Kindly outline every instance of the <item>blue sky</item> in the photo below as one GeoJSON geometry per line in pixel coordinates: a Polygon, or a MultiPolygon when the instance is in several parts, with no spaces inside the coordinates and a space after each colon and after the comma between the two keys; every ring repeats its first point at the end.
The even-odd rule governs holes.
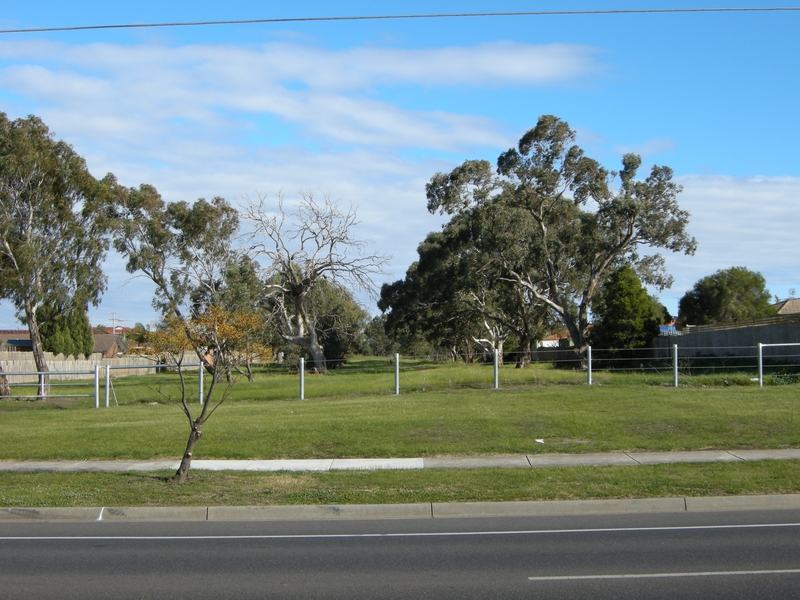
{"type": "MultiPolygon", "coordinates": [[[[394,256],[383,282],[399,279],[416,256],[416,245],[443,221],[425,210],[424,185],[436,171],[447,171],[470,158],[496,159],[544,114],[554,114],[571,123],[588,153],[613,169],[628,150],[641,153],[648,171],[651,164],[669,165],[684,188],[680,205],[691,212],[690,231],[700,243],[695,257],[667,256],[675,284],[660,296],[670,310],[697,279],[718,269],[741,265],[763,273],[773,294],[784,297],[800,286],[800,210],[800,162],[798,158],[800,87],[800,12],[554,16],[273,24],[0,35],[0,110],[15,118],[35,113],[84,157],[98,178],[111,171],[126,185],[154,184],[168,201],[223,196],[234,204],[249,196],[314,190],[359,206],[360,237],[372,240],[374,249],[394,256]]],[[[773,5],[765,2],[538,1],[314,2],[144,2],[121,6],[106,2],[0,2],[0,29],[124,23],[383,14],[773,5]]],[[[92,324],[110,323],[112,313],[129,323],[154,321],[150,286],[125,274],[121,258],[111,255],[106,266],[110,284],[100,307],[91,310],[92,324]]],[[[1,303],[0,329],[17,327],[10,305],[1,303]]]]}

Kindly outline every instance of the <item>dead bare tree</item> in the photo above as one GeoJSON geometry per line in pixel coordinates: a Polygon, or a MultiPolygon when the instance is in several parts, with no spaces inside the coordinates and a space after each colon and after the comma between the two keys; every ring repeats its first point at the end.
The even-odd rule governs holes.
{"type": "Polygon", "coordinates": [[[312,192],[301,192],[299,200],[290,212],[281,193],[277,198],[277,213],[271,212],[267,196],[259,194],[254,201],[247,196],[243,216],[253,224],[251,252],[265,256],[269,259],[267,290],[271,301],[274,323],[282,338],[288,342],[300,346],[309,352],[319,373],[327,373],[324,349],[318,339],[315,320],[307,305],[307,295],[318,281],[325,279],[335,284],[358,289],[375,294],[373,275],[383,273],[383,267],[391,258],[381,253],[367,253],[367,241],[354,238],[353,230],[359,223],[356,218],[356,209],[351,205],[345,210],[326,193],[319,203],[312,192]]]}

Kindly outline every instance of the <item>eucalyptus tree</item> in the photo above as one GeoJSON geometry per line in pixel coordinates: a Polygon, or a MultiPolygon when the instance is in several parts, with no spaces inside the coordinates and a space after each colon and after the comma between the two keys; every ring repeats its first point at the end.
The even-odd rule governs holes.
{"type": "Polygon", "coordinates": [[[610,269],[630,263],[645,283],[662,289],[671,285],[672,279],[665,270],[663,258],[651,249],[662,249],[693,254],[697,243],[686,232],[689,214],[678,206],[677,198],[682,188],[672,181],[672,169],[655,165],[644,180],[636,178],[642,159],[634,154],[625,154],[620,172],[608,171],[575,144],[575,134],[568,124],[554,116],[546,115],[520,139],[519,144],[498,156],[496,172],[488,161],[479,160],[467,161],[448,174],[437,173],[426,187],[429,211],[461,217],[473,211],[489,211],[494,215],[491,233],[492,248],[486,243],[483,250],[492,252],[491,260],[502,267],[504,278],[549,308],[565,326],[578,351],[584,351],[589,339],[589,309],[596,289],[610,269]],[[618,178],[619,186],[613,189],[612,182],[618,178]]]}
{"type": "Polygon", "coordinates": [[[355,238],[354,230],[358,223],[354,206],[344,209],[326,194],[320,203],[311,192],[300,193],[300,198],[292,209],[288,208],[282,196],[278,196],[277,213],[272,213],[266,197],[259,195],[256,200],[249,200],[243,214],[252,224],[253,252],[268,258],[267,287],[271,305],[273,322],[281,337],[287,342],[300,346],[310,354],[317,372],[324,374],[327,370],[325,351],[318,332],[316,315],[309,310],[309,297],[313,289],[325,280],[335,286],[361,290],[372,293],[374,289],[372,276],[383,272],[383,267],[389,260],[388,255],[367,252],[367,241],[355,238]]]}
{"type": "Polygon", "coordinates": [[[543,303],[535,301],[526,290],[517,287],[502,277],[502,270],[485,247],[492,248],[490,215],[476,209],[454,217],[440,232],[431,232],[418,248],[419,260],[412,265],[403,280],[382,286],[379,308],[386,313],[386,329],[396,337],[406,332],[424,336],[433,345],[462,349],[457,353],[469,358],[473,342],[502,352],[504,341],[512,335],[516,342],[518,367],[529,363],[532,342],[550,327],[547,310],[543,303]]]}
{"type": "MultiPolygon", "coordinates": [[[[114,248],[127,259],[126,268],[129,273],[149,279],[155,286],[155,293],[152,301],[153,307],[166,317],[174,317],[185,329],[187,339],[192,340],[190,322],[212,306],[220,306],[227,274],[235,266],[240,264],[243,259],[235,241],[239,226],[238,211],[229,205],[225,199],[216,196],[209,202],[202,198],[191,204],[184,201],[166,203],[153,186],[143,184],[136,188],[126,188],[111,181],[114,200],[111,211],[114,228],[114,248]]],[[[208,372],[219,374],[209,357],[208,349],[201,343],[194,346],[195,353],[208,372]]]]}
{"type": "Polygon", "coordinates": [[[473,359],[476,344],[474,338],[481,335],[481,321],[472,309],[468,297],[462,293],[465,280],[472,280],[465,261],[460,261],[459,256],[448,248],[449,237],[446,232],[431,232],[418,247],[419,260],[412,264],[403,280],[382,286],[378,307],[387,315],[387,330],[395,339],[404,334],[414,336],[420,335],[434,348],[446,349],[455,361],[460,355],[467,363],[473,359]]]}
{"type": "MultiPolygon", "coordinates": [[[[0,113],[0,298],[11,300],[20,319],[28,326],[37,372],[48,372],[40,331],[40,309],[44,304],[55,305],[69,303],[77,307],[98,304],[107,281],[101,267],[109,246],[105,233],[104,204],[107,198],[105,185],[90,174],[84,160],[64,140],[56,140],[45,124],[36,116],[10,121],[4,113],[0,113]]],[[[39,375],[38,396],[43,397],[49,393],[49,375],[39,375]]]]}

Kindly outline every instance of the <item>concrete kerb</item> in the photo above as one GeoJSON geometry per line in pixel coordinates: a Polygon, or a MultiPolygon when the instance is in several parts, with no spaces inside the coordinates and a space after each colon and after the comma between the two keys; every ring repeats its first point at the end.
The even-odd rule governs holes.
{"type": "Polygon", "coordinates": [[[409,504],[363,505],[318,505],[284,506],[228,507],[208,507],[208,521],[290,520],[348,520],[383,519],[431,518],[431,504],[427,503],[409,504]]]}
{"type": "Polygon", "coordinates": [[[65,521],[240,521],[309,520],[425,519],[468,517],[575,516],[580,515],[699,512],[745,510],[769,510],[800,509],[800,494],[794,495],[778,495],[711,497],[685,497],[638,499],[596,500],[447,503],[432,503],[369,505],[315,505],[281,506],[199,507],[56,508],[0,508],[0,522],[65,521]]]}
{"type": "Polygon", "coordinates": [[[752,496],[738,496],[700,497],[686,498],[687,511],[696,512],[733,510],[767,510],[800,509],[800,495],[756,495],[752,496]]]}
{"type": "Polygon", "coordinates": [[[686,512],[685,498],[655,498],[649,499],[585,500],[563,501],[530,501],[491,503],[490,502],[433,504],[432,513],[434,518],[456,517],[512,516],[551,516],[642,513],[669,512],[686,512]]]}

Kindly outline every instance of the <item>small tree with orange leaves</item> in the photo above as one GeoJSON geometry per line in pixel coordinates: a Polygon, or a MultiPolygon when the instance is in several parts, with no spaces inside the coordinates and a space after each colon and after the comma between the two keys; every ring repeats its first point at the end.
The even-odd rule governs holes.
{"type": "Polygon", "coordinates": [[[148,333],[147,341],[152,351],[176,368],[180,383],[179,405],[186,416],[190,427],[190,433],[180,465],[171,480],[178,482],[187,481],[195,444],[203,434],[203,425],[227,398],[232,387],[236,381],[231,375],[231,369],[238,366],[243,356],[241,349],[246,343],[255,314],[230,312],[218,307],[209,307],[204,313],[188,320],[171,317],[167,320],[167,327],[148,333]],[[186,385],[184,364],[187,351],[207,357],[206,362],[211,369],[210,383],[203,393],[203,404],[198,408],[199,414],[193,414],[188,390],[186,385]],[[228,375],[224,391],[215,399],[215,393],[223,375],[228,375]]]}

